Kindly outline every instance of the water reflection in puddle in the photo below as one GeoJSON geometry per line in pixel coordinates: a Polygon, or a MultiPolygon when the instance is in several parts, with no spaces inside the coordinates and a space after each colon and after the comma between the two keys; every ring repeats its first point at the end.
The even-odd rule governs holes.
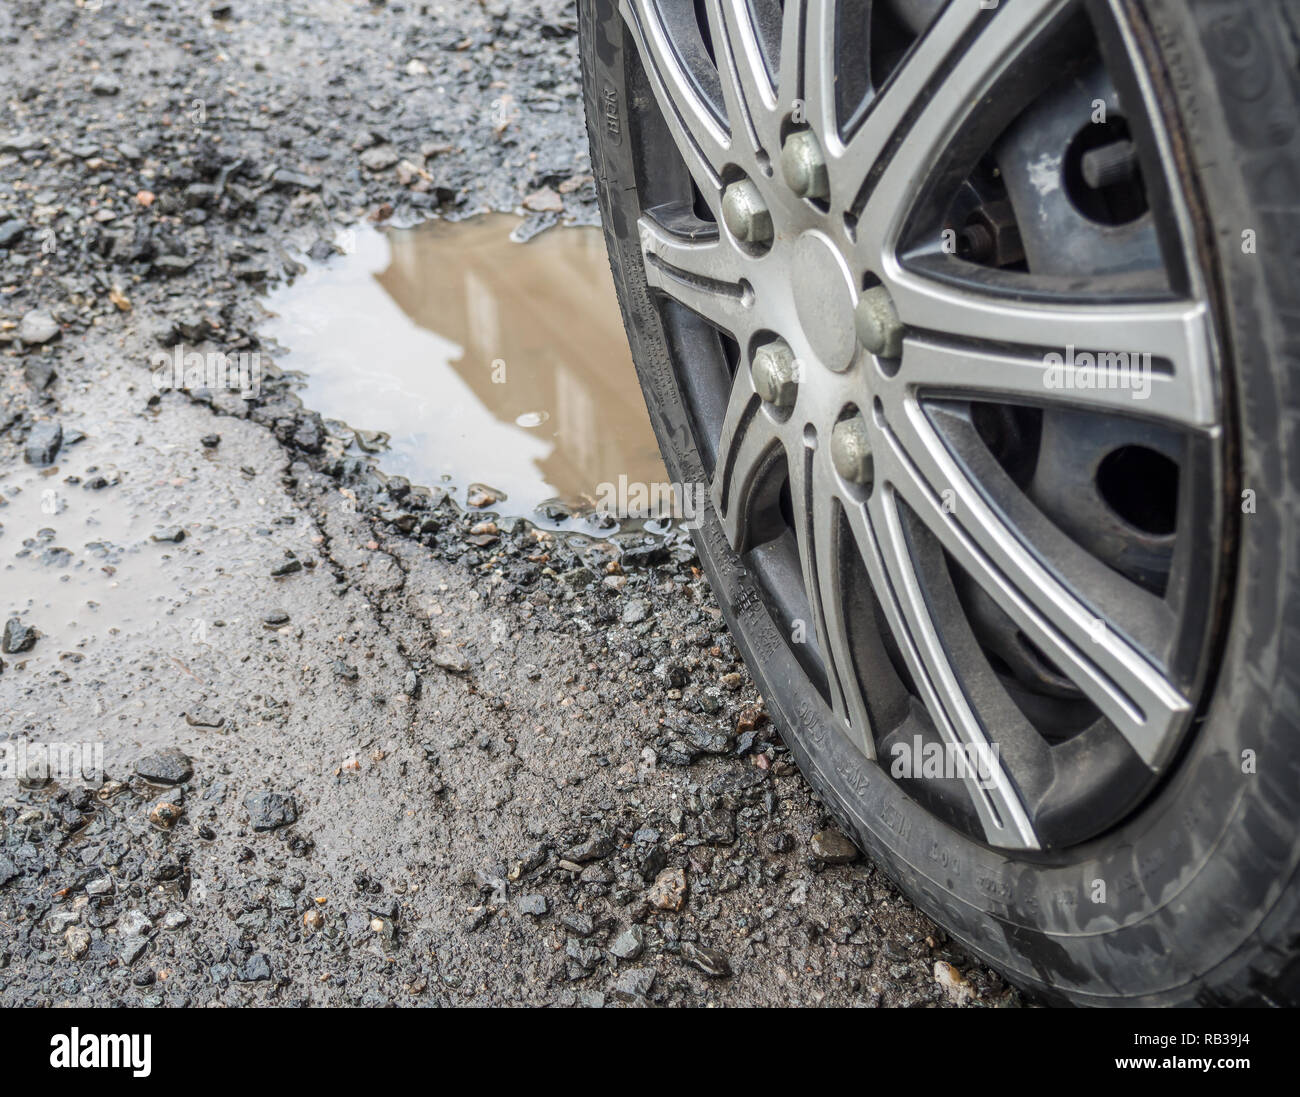
{"type": "Polygon", "coordinates": [[[496,215],[458,223],[433,222],[411,229],[380,232],[366,226],[350,234],[350,253],[318,266],[272,294],[267,307],[274,314],[264,331],[289,352],[277,357],[278,365],[305,374],[304,404],[359,431],[385,432],[391,438],[382,466],[417,483],[465,489],[470,484],[487,484],[507,497],[493,511],[539,520],[538,507],[557,500],[578,511],[591,508],[602,483],[657,483],[667,480],[630,358],[600,232],[590,228],[553,229],[524,245],[509,241],[516,218],[496,215]]]}

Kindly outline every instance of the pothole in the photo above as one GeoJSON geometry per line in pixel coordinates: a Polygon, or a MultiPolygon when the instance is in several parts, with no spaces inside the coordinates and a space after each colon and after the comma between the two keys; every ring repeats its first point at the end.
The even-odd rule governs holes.
{"type": "Polygon", "coordinates": [[[446,488],[462,502],[477,485],[491,488],[493,512],[552,528],[610,532],[597,504],[621,483],[656,485],[667,480],[629,353],[600,231],[592,228],[556,228],[522,245],[510,241],[517,217],[492,215],[456,223],[436,221],[408,229],[360,227],[343,235],[344,251],[270,294],[265,334],[285,349],[277,364],[301,374],[303,404],[351,429],[361,450],[381,447],[380,466],[417,484],[446,488]]]}

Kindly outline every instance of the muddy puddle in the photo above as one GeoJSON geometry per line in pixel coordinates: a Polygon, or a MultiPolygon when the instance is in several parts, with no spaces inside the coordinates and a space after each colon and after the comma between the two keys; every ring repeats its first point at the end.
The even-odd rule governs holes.
{"type": "Polygon", "coordinates": [[[599,229],[557,227],[522,245],[509,238],[519,219],[494,214],[457,223],[431,221],[415,228],[380,231],[365,225],[340,236],[344,254],[317,265],[269,296],[264,334],[283,347],[276,364],[303,376],[303,404],[352,428],[362,449],[382,451],[381,467],[419,484],[446,488],[462,503],[480,485],[499,497],[491,510],[554,528],[610,532],[608,509],[596,506],[619,482],[657,484],[667,479],[634,373],[599,229]]]}
{"type": "MultiPolygon", "coordinates": [[[[152,437],[135,426],[118,430],[103,421],[87,422],[97,433],[87,440],[79,431],[68,431],[55,464],[44,468],[20,463],[0,474],[0,587],[4,592],[4,619],[14,617],[35,628],[38,639],[27,649],[2,655],[8,670],[0,680],[0,712],[7,724],[0,732],[87,733],[137,707],[125,675],[112,671],[122,635],[148,634],[156,644],[157,666],[170,669],[177,653],[195,652],[195,622],[202,619],[206,585],[190,576],[176,549],[186,535],[172,515],[168,497],[182,498],[186,488],[182,478],[150,485],[157,504],[147,512],[121,499],[128,486],[112,456],[130,446],[146,446],[170,464],[183,447],[152,437]],[[91,708],[72,712],[32,706],[12,707],[24,681],[41,674],[53,681],[64,681],[87,659],[95,676],[110,675],[114,684],[99,691],[91,708]]],[[[238,533],[221,534],[233,558],[238,559],[238,533]]]]}

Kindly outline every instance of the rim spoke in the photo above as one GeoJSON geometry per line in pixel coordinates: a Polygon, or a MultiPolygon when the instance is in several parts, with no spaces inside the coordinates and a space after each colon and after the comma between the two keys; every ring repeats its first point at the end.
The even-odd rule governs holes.
{"type": "MultiPolygon", "coordinates": [[[[639,218],[638,229],[648,282],[692,311],[741,340],[751,322],[752,292],[739,276],[741,268],[734,246],[710,226],[694,221],[695,226],[707,230],[707,235],[687,235],[667,229],[658,217],[647,214],[639,218]]],[[[678,217],[675,222],[682,224],[686,220],[678,217]]],[[[664,216],[666,211],[650,211],[664,216]]]]}
{"type": "Polygon", "coordinates": [[[774,92],[766,71],[747,0],[705,0],[708,19],[722,80],[722,89],[731,131],[733,159],[743,138],[752,150],[775,145],[777,140],[774,92]]]}
{"type": "Polygon", "coordinates": [[[900,129],[902,123],[953,49],[981,17],[987,14],[977,2],[949,4],[926,32],[922,41],[903,62],[873,102],[858,129],[842,143],[833,127],[825,130],[831,191],[845,208],[853,205],[861,185],[900,129]]]}
{"type": "Polygon", "coordinates": [[[828,470],[816,471],[819,463],[826,462],[825,447],[811,449],[805,446],[788,458],[790,489],[796,515],[796,534],[805,589],[811,610],[819,649],[822,653],[834,712],[848,724],[853,741],[868,758],[875,758],[875,748],[865,702],[858,685],[848,639],[842,583],[837,560],[836,500],[824,486],[828,481],[828,470]]]}
{"type": "Polygon", "coordinates": [[[642,0],[621,0],[620,11],[632,33],[662,113],[674,137],[674,141],[707,201],[713,203],[720,188],[720,172],[727,159],[729,136],[717,120],[673,48],[656,4],[642,0]]]}
{"type": "Polygon", "coordinates": [[[783,116],[791,111],[796,100],[803,97],[803,64],[802,45],[804,33],[804,5],[807,0],[785,0],[783,5],[780,55],[780,69],[777,82],[777,101],[779,114],[783,116]]]}
{"type": "Polygon", "coordinates": [[[729,543],[739,552],[745,551],[746,517],[752,496],[774,461],[782,455],[783,450],[776,427],[761,406],[761,400],[754,389],[750,370],[742,363],[737,371],[723,425],[711,493],[729,543]]]}
{"type": "Polygon", "coordinates": [[[895,302],[906,323],[960,338],[958,344],[927,341],[924,336],[907,340],[902,377],[913,387],[947,391],[965,398],[1065,403],[1096,412],[1116,412],[1158,418],[1187,427],[1208,427],[1216,421],[1208,311],[1202,305],[1185,303],[1033,305],[904,277],[894,281],[895,302]],[[1017,353],[987,345],[1010,336],[1025,346],[1017,353]]]}
{"type": "Polygon", "coordinates": [[[1158,771],[1168,759],[1174,732],[1190,705],[1136,647],[1112,630],[1019,540],[947,453],[916,401],[906,398],[890,417],[889,442],[894,451],[888,479],[950,554],[1017,625],[1112,722],[1147,766],[1158,771]]]}
{"type": "Polygon", "coordinates": [[[838,143],[837,135],[838,129],[835,92],[836,73],[834,68],[836,15],[836,0],[804,0],[804,54],[802,85],[805,121],[824,141],[838,143]]]}
{"type": "Polygon", "coordinates": [[[989,761],[989,780],[982,782],[968,772],[964,779],[989,843],[1006,848],[1039,849],[1037,837],[1009,772],[992,749],[992,744],[961,687],[928,610],[902,526],[901,517],[891,491],[879,484],[867,506],[846,507],[846,514],[900,651],[943,740],[989,761]]]}
{"type": "Polygon", "coordinates": [[[1024,50],[1026,44],[1064,8],[1069,0],[1005,0],[988,10],[973,2],[952,3],[904,64],[894,83],[881,97],[882,102],[897,94],[878,119],[870,111],[853,143],[863,142],[852,162],[858,181],[868,176],[882,152],[889,146],[913,101],[925,102],[903,139],[893,141],[893,153],[868,197],[861,221],[864,245],[872,255],[892,254],[919,183],[929,175],[967,117],[979,107],[997,79],[1024,50]],[[942,68],[950,47],[959,43],[978,19],[983,25],[977,37],[949,68],[942,68]]]}

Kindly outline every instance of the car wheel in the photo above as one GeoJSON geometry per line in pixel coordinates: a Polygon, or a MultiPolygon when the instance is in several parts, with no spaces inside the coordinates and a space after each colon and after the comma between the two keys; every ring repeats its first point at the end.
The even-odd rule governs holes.
{"type": "Polygon", "coordinates": [[[584,0],[580,16],[585,105],[611,263],[638,372],[671,476],[708,492],[694,538],[706,573],[786,742],[829,810],[921,909],[1020,985],[1054,999],[1091,1004],[1294,1000],[1297,990],[1300,649],[1297,341],[1284,324],[1300,310],[1293,242],[1300,219],[1297,22],[1281,2],[1164,0],[584,0]]]}

